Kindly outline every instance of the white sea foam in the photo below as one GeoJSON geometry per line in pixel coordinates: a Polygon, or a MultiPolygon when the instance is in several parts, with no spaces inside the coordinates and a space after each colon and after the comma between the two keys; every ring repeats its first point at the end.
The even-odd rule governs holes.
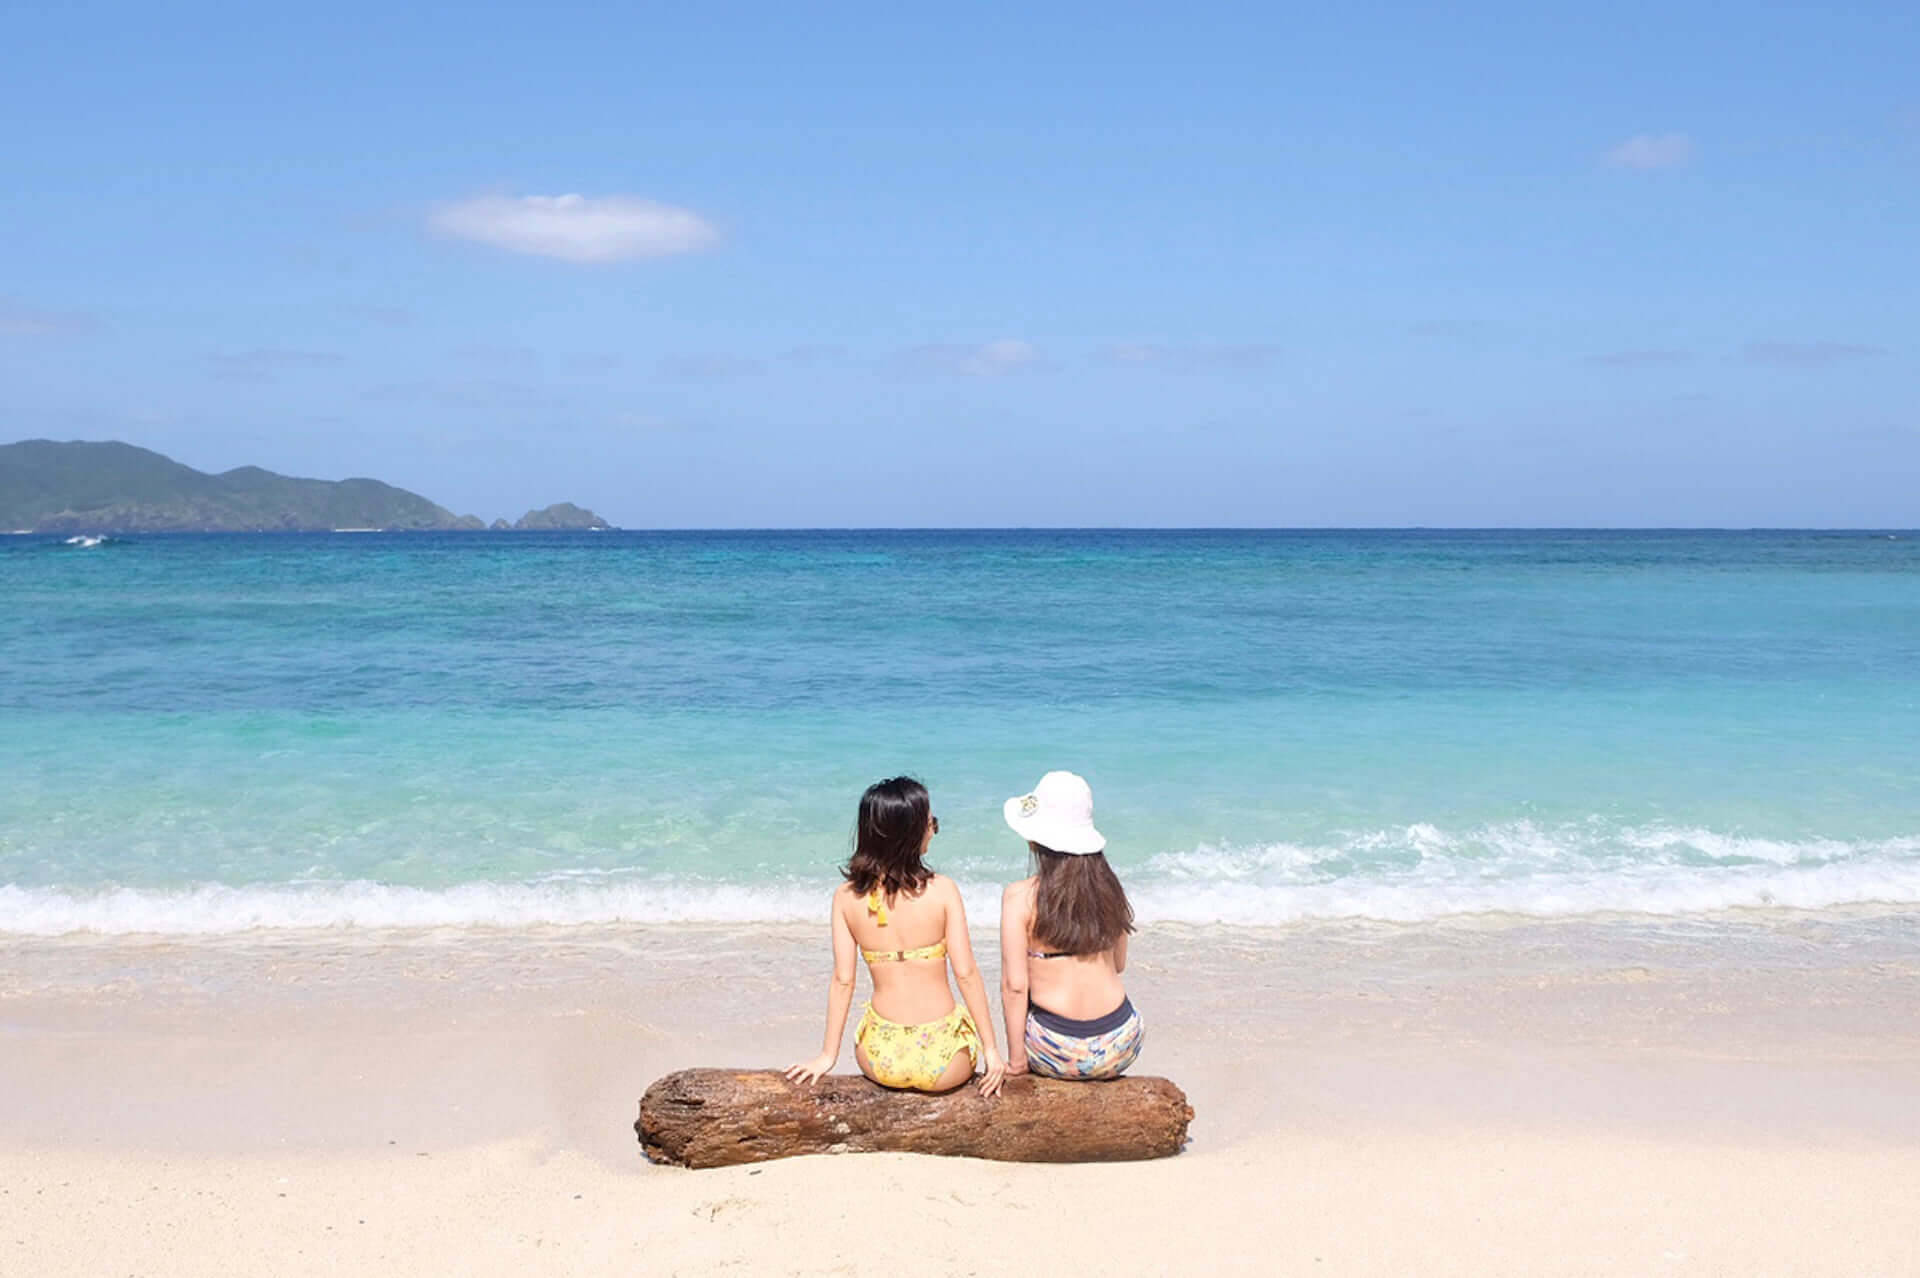
{"type": "MultiPolygon", "coordinates": [[[[1168,851],[1121,869],[1142,922],[1282,924],[1315,918],[1416,922],[1484,912],[1550,917],[1608,913],[1678,915],[1754,907],[1813,909],[1865,904],[1920,905],[1920,836],[1858,841],[1818,838],[1799,841],[1728,835],[1702,829],[1556,827],[1518,821],[1455,833],[1427,824],[1350,835],[1322,845],[1281,843],[1168,851]]],[[[831,880],[794,877],[748,882],[578,872],[525,882],[472,882],[435,889],[360,881],[84,890],[0,885],[0,935],[108,934],[207,935],[267,929],[502,927],[635,923],[799,921],[821,916],[831,880]]],[[[999,892],[988,866],[966,866],[961,885],[976,925],[996,921],[999,892]]]]}
{"type": "Polygon", "coordinates": [[[1520,820],[1456,833],[1425,824],[1358,834],[1327,845],[1266,844],[1250,847],[1204,847],[1152,857],[1132,893],[1142,917],[1191,922],[1281,923],[1316,918],[1362,918],[1410,922],[1471,913],[1565,916],[1597,913],[1686,914],[1748,907],[1821,908],[1865,903],[1920,904],[1920,836],[1858,841],[1818,838],[1799,841],[1728,835],[1696,828],[1610,828],[1594,822],[1555,827],[1520,820]]]}
{"type": "Polygon", "coordinates": [[[1561,917],[1608,913],[1679,915],[1747,908],[1819,909],[1860,904],[1920,905],[1920,865],[1812,869],[1803,867],[1764,873],[1736,873],[1675,869],[1652,873],[1542,876],[1503,880],[1458,875],[1344,880],[1315,885],[1203,882],[1178,886],[1146,882],[1131,894],[1142,919],[1198,923],[1221,922],[1266,925],[1314,919],[1366,919],[1415,923],[1458,915],[1496,913],[1543,917],[1561,917]]]}
{"type": "Polygon", "coordinates": [[[361,881],[238,886],[203,884],[178,890],[117,888],[94,892],[0,886],[0,934],[59,935],[84,932],[102,934],[214,935],[262,929],[502,927],[607,923],[739,922],[808,918],[821,913],[826,886],[665,882],[588,883],[572,877],[531,883],[474,882],[433,889],[361,881]]]}

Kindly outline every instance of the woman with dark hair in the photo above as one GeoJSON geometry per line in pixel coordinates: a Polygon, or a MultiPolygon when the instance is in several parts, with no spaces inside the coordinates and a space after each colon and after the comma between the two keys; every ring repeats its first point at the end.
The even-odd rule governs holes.
{"type": "Polygon", "coordinates": [[[1004,889],[1002,911],[1003,1004],[1009,1041],[1008,1074],[1033,1073],[1064,1079],[1115,1078],[1133,1064],[1142,1047],[1144,1028],[1121,983],[1134,916],[1121,884],[1104,857],[1105,840],[1093,824],[1091,791],[1085,780],[1072,772],[1054,771],[1043,777],[1032,793],[1008,800],[1003,811],[1008,824],[1028,842],[1036,873],[1004,889]]]}
{"type": "Polygon", "coordinates": [[[1005,1068],[996,1044],[986,989],[972,952],[963,903],[955,883],[929,868],[923,858],[938,827],[925,787],[910,777],[898,777],[869,786],[861,800],[853,850],[831,904],[833,967],[824,1047],[818,1056],[785,1072],[789,1080],[810,1083],[829,1072],[837,1061],[856,982],[856,952],[867,960],[874,992],[856,1031],[855,1056],[862,1073],[883,1086],[941,1093],[964,1084],[983,1063],[982,1094],[991,1095],[999,1089],[1005,1068]],[[967,1006],[956,1005],[946,973],[950,965],[967,1006]]]}

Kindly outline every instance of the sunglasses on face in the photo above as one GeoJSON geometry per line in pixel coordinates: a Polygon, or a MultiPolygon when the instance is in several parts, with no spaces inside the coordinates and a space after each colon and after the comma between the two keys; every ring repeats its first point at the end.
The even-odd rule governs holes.
{"type": "Polygon", "coordinates": [[[930,816],[930,831],[934,834],[938,834],[940,830],[940,824],[937,816],[930,816]]]}

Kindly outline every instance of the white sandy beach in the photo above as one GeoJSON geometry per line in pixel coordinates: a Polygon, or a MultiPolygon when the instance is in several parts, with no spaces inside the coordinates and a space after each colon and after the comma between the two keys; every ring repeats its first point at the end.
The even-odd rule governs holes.
{"type": "Polygon", "coordinates": [[[1165,1162],[1060,1168],[871,1154],[695,1172],[644,1165],[631,1130],[638,1095],[655,1076],[691,1064],[775,1066],[804,1055],[816,1036],[825,975],[813,929],[605,928],[513,933],[293,933],[202,941],[18,940],[0,949],[0,1274],[596,1273],[1000,1273],[1058,1261],[1123,1273],[1910,1274],[1920,1271],[1920,973],[1909,915],[1752,917],[1645,928],[1629,923],[1479,923],[1419,929],[1331,926],[1234,933],[1156,927],[1141,938],[1131,987],[1151,1026],[1140,1070],[1174,1077],[1198,1111],[1188,1152],[1165,1162]],[[910,1216],[925,1242],[905,1257],[896,1248],[910,1216]]]}

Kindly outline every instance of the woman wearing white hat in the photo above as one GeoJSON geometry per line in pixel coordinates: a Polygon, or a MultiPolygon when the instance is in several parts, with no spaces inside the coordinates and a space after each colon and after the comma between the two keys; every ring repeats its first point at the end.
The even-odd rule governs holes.
{"type": "Polygon", "coordinates": [[[1043,777],[1031,793],[1007,800],[1003,811],[1008,825],[1028,842],[1036,873],[1004,889],[1002,912],[1003,1005],[1009,1044],[1008,1074],[1027,1072],[1068,1079],[1111,1079],[1133,1064],[1143,1043],[1143,1027],[1121,984],[1134,917],[1121,884],[1104,857],[1105,839],[1093,825],[1091,787],[1074,772],[1054,771],[1043,777]]]}

